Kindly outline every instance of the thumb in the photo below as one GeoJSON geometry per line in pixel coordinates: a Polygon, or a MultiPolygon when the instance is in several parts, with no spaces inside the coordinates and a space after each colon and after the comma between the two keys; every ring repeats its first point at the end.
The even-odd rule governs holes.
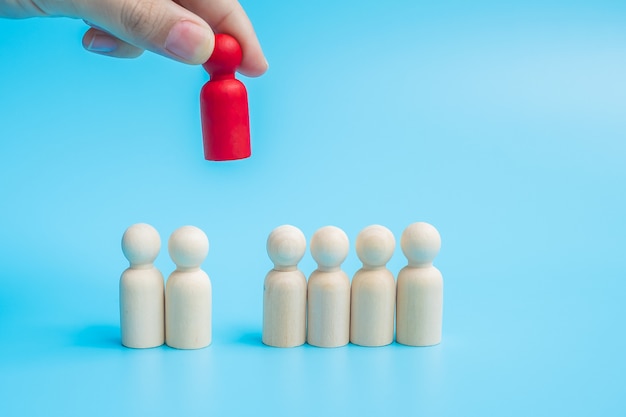
{"type": "Polygon", "coordinates": [[[208,60],[214,48],[214,35],[210,27],[203,19],[171,0],[77,0],[62,2],[55,0],[43,0],[42,3],[49,3],[55,5],[63,4],[67,5],[67,15],[84,19],[94,24],[127,43],[189,64],[201,64],[208,60]]]}

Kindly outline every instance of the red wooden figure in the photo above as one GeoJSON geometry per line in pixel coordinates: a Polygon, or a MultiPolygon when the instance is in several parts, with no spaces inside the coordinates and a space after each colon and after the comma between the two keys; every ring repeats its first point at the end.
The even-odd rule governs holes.
{"type": "Polygon", "coordinates": [[[209,59],[203,66],[210,75],[210,79],[201,90],[200,105],[205,159],[215,161],[233,160],[246,158],[251,155],[248,103],[246,88],[239,80],[235,79],[235,72],[242,59],[242,51],[240,45],[232,36],[225,34],[216,34],[214,51],[209,59]]]}

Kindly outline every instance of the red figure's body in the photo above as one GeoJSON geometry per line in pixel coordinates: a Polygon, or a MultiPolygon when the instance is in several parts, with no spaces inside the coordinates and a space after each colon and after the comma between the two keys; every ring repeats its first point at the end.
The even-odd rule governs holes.
{"type": "Polygon", "coordinates": [[[215,161],[233,160],[246,158],[251,155],[249,120],[247,93],[245,87],[239,80],[235,79],[235,72],[242,59],[242,51],[237,41],[229,35],[223,34],[215,34],[215,48],[210,58],[203,66],[210,75],[210,79],[201,90],[201,116],[205,159],[215,161]]]}

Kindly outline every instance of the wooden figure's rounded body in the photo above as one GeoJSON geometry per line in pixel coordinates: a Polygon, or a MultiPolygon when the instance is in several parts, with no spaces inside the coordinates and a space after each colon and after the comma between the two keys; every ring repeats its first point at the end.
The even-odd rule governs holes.
{"type": "Polygon", "coordinates": [[[348,276],[341,269],[341,265],[347,256],[349,248],[349,241],[347,235],[340,229],[334,226],[325,226],[316,231],[311,239],[310,248],[311,254],[318,265],[317,269],[311,275],[308,282],[308,321],[307,342],[312,345],[322,347],[338,347],[346,345],[349,341],[350,325],[350,284],[348,276]]]}
{"type": "Polygon", "coordinates": [[[422,222],[410,224],[404,231],[401,238],[402,251],[408,260],[408,265],[399,272],[397,284],[397,300],[396,339],[398,343],[414,346],[426,346],[435,345],[441,342],[443,306],[443,280],[441,272],[431,264],[441,248],[441,239],[439,233],[432,225],[422,222]]]}
{"type": "Polygon", "coordinates": [[[162,345],[165,339],[164,322],[164,283],[163,276],[157,268],[150,266],[144,269],[130,268],[124,271],[120,279],[120,286],[119,290],[120,302],[121,340],[123,345],[132,348],[149,348],[162,345]]]}
{"type": "Polygon", "coordinates": [[[350,328],[350,284],[348,276],[342,270],[326,271],[315,270],[311,275],[308,284],[308,328],[307,343],[314,346],[330,348],[344,346],[349,342],[350,328]]]}
{"type": "Polygon", "coordinates": [[[304,255],[306,248],[306,238],[300,229],[291,225],[283,225],[274,229],[270,234],[267,240],[267,252],[275,267],[266,276],[264,283],[263,312],[263,329],[262,340],[264,344],[276,347],[294,347],[304,344],[306,337],[306,319],[307,285],[305,276],[296,266],[304,255]]]}
{"type": "Polygon", "coordinates": [[[392,273],[384,267],[374,269],[361,269],[353,276],[351,293],[350,340],[353,344],[364,346],[383,346],[393,343],[396,294],[396,284],[392,273]]]}
{"type": "Polygon", "coordinates": [[[212,335],[212,289],[209,276],[199,267],[208,254],[209,246],[208,238],[201,229],[193,226],[183,226],[172,233],[168,242],[168,251],[177,268],[168,278],[165,291],[166,305],[165,311],[166,317],[166,344],[171,347],[182,349],[197,349],[205,347],[211,343],[212,335]]]}
{"type": "Polygon", "coordinates": [[[179,349],[198,349],[210,345],[212,340],[212,291],[210,279],[204,271],[198,269],[194,271],[174,271],[168,278],[166,288],[166,342],[168,346],[179,349]]]}
{"type": "Polygon", "coordinates": [[[443,304],[443,279],[439,270],[433,266],[423,268],[407,266],[399,272],[397,286],[397,333],[396,338],[398,343],[414,346],[426,346],[435,345],[441,343],[443,304]]]}
{"type": "Polygon", "coordinates": [[[362,230],[356,238],[356,251],[359,258],[363,263],[363,267],[353,276],[351,294],[350,341],[355,344],[365,346],[383,346],[393,343],[396,292],[395,280],[391,272],[385,267],[395,250],[395,239],[391,231],[384,226],[376,225],[371,225],[362,230]]]}
{"type": "Polygon", "coordinates": [[[201,91],[201,97],[202,129],[204,141],[204,151],[206,160],[218,161],[242,159],[251,156],[249,117],[247,92],[244,85],[232,76],[213,77],[210,81],[205,84],[201,91]]]}
{"type": "Polygon", "coordinates": [[[276,347],[293,347],[303,345],[306,339],[306,318],[307,284],[304,274],[299,270],[295,269],[287,271],[273,269],[267,275],[264,282],[263,313],[263,327],[262,340],[264,344],[276,347]]]}
{"type": "Polygon", "coordinates": [[[120,314],[121,342],[124,346],[132,348],[149,348],[159,346],[164,343],[164,285],[162,273],[152,265],[160,250],[161,242],[158,232],[150,225],[143,223],[138,223],[129,227],[123,235],[121,245],[124,256],[128,259],[130,266],[122,273],[119,284],[120,314]]]}

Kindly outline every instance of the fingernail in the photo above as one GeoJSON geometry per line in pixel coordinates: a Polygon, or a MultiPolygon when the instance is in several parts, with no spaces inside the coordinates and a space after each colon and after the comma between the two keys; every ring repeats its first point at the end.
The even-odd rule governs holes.
{"type": "Polygon", "coordinates": [[[104,53],[108,53],[112,52],[117,48],[117,44],[116,40],[110,37],[106,36],[99,35],[95,34],[92,38],[89,44],[86,49],[93,52],[104,53]]]}
{"type": "Polygon", "coordinates": [[[185,61],[199,63],[204,62],[210,53],[210,33],[208,29],[189,21],[182,20],[176,23],[171,29],[166,39],[164,47],[169,53],[185,61]]]}

